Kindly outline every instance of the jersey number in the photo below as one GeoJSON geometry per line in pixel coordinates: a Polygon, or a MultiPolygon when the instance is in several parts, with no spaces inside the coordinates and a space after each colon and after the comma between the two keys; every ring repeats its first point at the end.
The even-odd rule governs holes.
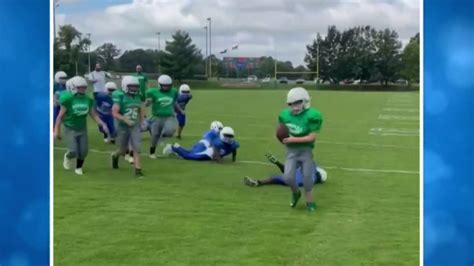
{"type": "Polygon", "coordinates": [[[126,109],[125,112],[124,116],[133,121],[137,119],[138,117],[138,110],[135,108],[129,108],[131,109],[126,109]]]}

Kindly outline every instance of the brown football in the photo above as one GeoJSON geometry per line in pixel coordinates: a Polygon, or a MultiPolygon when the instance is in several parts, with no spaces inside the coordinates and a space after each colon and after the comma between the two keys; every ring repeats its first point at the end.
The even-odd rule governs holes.
{"type": "Polygon", "coordinates": [[[283,124],[279,124],[276,129],[276,137],[280,142],[284,141],[282,140],[289,137],[289,131],[287,127],[283,124]]]}

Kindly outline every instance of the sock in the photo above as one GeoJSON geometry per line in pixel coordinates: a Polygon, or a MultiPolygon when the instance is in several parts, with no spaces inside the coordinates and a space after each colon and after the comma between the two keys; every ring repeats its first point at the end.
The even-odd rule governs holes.
{"type": "Polygon", "coordinates": [[[150,147],[150,154],[155,154],[156,148],[157,147],[150,147]]]}
{"type": "Polygon", "coordinates": [[[104,137],[104,139],[108,138],[108,135],[105,133],[103,133],[104,137]]]}
{"type": "Polygon", "coordinates": [[[130,150],[129,155],[129,156],[133,157],[134,153],[133,155],[133,150],[130,150]]]}
{"type": "Polygon", "coordinates": [[[78,169],[82,168],[83,164],[84,164],[84,160],[78,159],[77,160],[76,169],[78,169]]]}

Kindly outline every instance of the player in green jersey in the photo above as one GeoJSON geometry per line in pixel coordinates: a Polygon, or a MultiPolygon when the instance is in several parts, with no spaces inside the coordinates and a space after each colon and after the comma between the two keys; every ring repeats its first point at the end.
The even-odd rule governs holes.
{"type": "Polygon", "coordinates": [[[138,178],[143,176],[140,160],[141,136],[141,132],[140,127],[144,118],[144,105],[140,99],[139,90],[139,80],[134,76],[124,76],[122,80],[122,91],[115,91],[112,96],[114,103],[112,109],[112,113],[114,117],[118,122],[117,129],[117,140],[118,150],[112,154],[112,166],[114,169],[118,169],[118,161],[120,156],[125,156],[130,145],[133,152],[135,170],[135,174],[138,178]]]}
{"type": "Polygon", "coordinates": [[[93,104],[93,100],[85,94],[87,89],[87,81],[82,77],[76,76],[67,82],[68,84],[68,91],[64,91],[59,96],[59,103],[61,107],[55,124],[54,135],[55,139],[60,139],[61,122],[64,124],[64,136],[68,150],[64,155],[63,166],[68,171],[71,167],[71,160],[76,158],[76,166],[75,173],[79,175],[83,174],[82,168],[88,152],[87,116],[88,114],[103,128],[105,132],[108,132],[107,125],[101,120],[92,106],[93,104]]]}
{"type": "Polygon", "coordinates": [[[178,92],[176,88],[172,87],[172,79],[167,75],[161,75],[158,79],[158,84],[159,88],[148,88],[146,95],[146,106],[151,105],[151,135],[150,158],[156,159],[155,150],[156,152],[156,147],[160,140],[164,144],[163,138],[168,138],[173,136],[177,127],[177,123],[175,115],[175,108],[180,111],[180,113],[184,114],[184,110],[177,104],[178,92]]]}
{"type": "Polygon", "coordinates": [[[297,182],[295,182],[297,168],[300,166],[303,174],[303,185],[305,192],[307,211],[315,211],[316,207],[313,197],[312,191],[313,185],[312,174],[314,167],[313,155],[312,151],[314,147],[314,143],[319,132],[323,121],[321,114],[317,109],[310,107],[310,98],[308,92],[303,88],[297,87],[290,90],[287,95],[287,103],[290,107],[282,110],[278,118],[280,124],[287,126],[289,133],[289,137],[284,139],[283,142],[286,146],[287,150],[284,172],[286,180],[292,191],[291,207],[295,207],[301,195],[297,182]]]}

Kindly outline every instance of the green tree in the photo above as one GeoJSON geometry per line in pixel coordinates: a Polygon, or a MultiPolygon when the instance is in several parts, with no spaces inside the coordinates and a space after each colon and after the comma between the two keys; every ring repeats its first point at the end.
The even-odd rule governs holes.
{"type": "Polygon", "coordinates": [[[394,31],[388,30],[390,29],[386,29],[378,32],[375,39],[376,52],[375,53],[375,63],[377,70],[378,77],[382,84],[388,85],[388,81],[396,79],[399,72],[401,68],[401,59],[400,50],[402,46],[401,42],[398,39],[398,34],[394,31]]]}
{"type": "Polygon", "coordinates": [[[120,55],[121,50],[116,47],[113,43],[104,43],[95,50],[95,52],[99,58],[101,58],[103,62],[103,67],[107,70],[113,70],[114,68],[115,63],[114,59],[119,55],[120,55]]]}
{"type": "Polygon", "coordinates": [[[90,40],[86,38],[82,38],[82,34],[76,29],[71,25],[65,25],[60,27],[58,35],[58,38],[56,38],[53,45],[54,53],[54,71],[60,70],[64,71],[70,75],[74,75],[76,72],[76,62],[77,64],[78,72],[82,72],[86,67],[82,62],[83,56],[87,46],[90,44],[90,40]]]}
{"type": "Polygon", "coordinates": [[[419,36],[419,32],[415,36],[410,39],[410,41],[404,49],[402,55],[402,61],[403,67],[401,71],[401,76],[405,78],[410,82],[419,82],[419,71],[420,51],[419,36]]]}
{"type": "MultiPolygon", "coordinates": [[[[202,59],[202,55],[196,46],[192,44],[192,40],[187,32],[178,30],[177,32],[172,35],[172,41],[166,42],[166,47],[161,62],[162,72],[167,74],[180,81],[186,78],[192,78],[196,74],[201,75],[196,68],[196,66],[202,59]]],[[[214,65],[213,65],[214,72],[216,69],[214,65]]]]}

